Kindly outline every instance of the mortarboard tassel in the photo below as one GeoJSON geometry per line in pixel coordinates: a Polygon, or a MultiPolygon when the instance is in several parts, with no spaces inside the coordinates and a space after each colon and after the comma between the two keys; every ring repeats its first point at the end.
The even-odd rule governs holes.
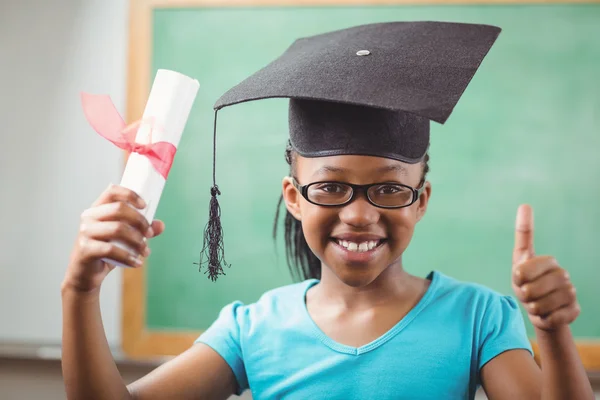
{"type": "Polygon", "coordinates": [[[201,269],[204,264],[208,264],[207,272],[212,282],[216,281],[219,275],[225,275],[221,264],[230,267],[226,262],[224,258],[223,232],[220,217],[221,212],[217,197],[221,193],[216,183],[216,137],[217,115],[218,110],[216,110],[214,121],[213,152],[213,185],[211,188],[211,197],[209,207],[209,218],[204,233],[204,242],[200,257],[200,263],[194,263],[199,265],[201,269]]]}

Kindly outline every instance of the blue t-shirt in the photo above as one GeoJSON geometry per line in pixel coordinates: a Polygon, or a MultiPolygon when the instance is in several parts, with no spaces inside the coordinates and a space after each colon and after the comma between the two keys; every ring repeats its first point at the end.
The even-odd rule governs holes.
{"type": "Polygon", "coordinates": [[[240,393],[249,388],[254,399],[417,399],[473,399],[479,384],[479,370],[491,359],[503,352],[512,349],[525,349],[532,353],[521,313],[513,298],[501,295],[481,285],[460,282],[434,270],[428,277],[431,283],[425,294],[413,309],[390,330],[374,341],[358,348],[340,344],[325,335],[313,321],[307,311],[305,297],[307,290],[319,281],[310,280],[282,287],[265,293],[256,303],[245,305],[236,301],[223,308],[217,320],[196,340],[210,346],[222,356],[234,372],[240,393]]]}

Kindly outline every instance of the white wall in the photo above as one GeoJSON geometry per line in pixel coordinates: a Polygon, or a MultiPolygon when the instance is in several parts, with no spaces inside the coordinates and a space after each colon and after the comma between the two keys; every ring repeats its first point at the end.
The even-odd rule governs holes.
{"type": "MultiPolygon", "coordinates": [[[[0,342],[59,345],[61,333],[61,306],[59,289],[81,214],[110,182],[119,182],[122,163],[122,153],[90,129],[82,115],[79,99],[79,91],[110,94],[119,111],[125,111],[128,0],[0,0],[0,342]]],[[[10,400],[41,398],[49,400],[65,399],[59,361],[55,360],[20,360],[0,355],[0,398],[10,400]]],[[[120,272],[117,268],[104,283],[101,304],[107,336],[111,345],[116,348],[120,345],[120,272]]],[[[130,365],[121,368],[125,381],[130,382],[148,372],[152,367],[130,365]]]]}
{"type": "MultiPolygon", "coordinates": [[[[79,216],[110,183],[119,181],[122,163],[122,152],[91,130],[83,116],[79,101],[79,91],[110,94],[120,112],[124,113],[125,95],[128,13],[128,0],[0,0],[0,198],[0,341],[59,344],[61,333],[61,306],[59,289],[79,222],[79,216]]],[[[120,272],[114,270],[104,284],[101,303],[107,335],[112,346],[120,344],[120,272]]]]}

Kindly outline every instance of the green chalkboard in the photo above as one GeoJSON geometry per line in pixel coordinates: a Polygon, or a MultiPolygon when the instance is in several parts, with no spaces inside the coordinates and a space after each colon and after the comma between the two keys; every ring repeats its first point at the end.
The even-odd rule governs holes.
{"type": "Polygon", "coordinates": [[[211,184],[213,104],[222,93],[281,54],[296,38],[365,23],[399,20],[438,20],[486,23],[500,26],[504,30],[446,125],[433,124],[431,152],[432,196],[429,211],[418,227],[405,257],[405,267],[412,273],[424,276],[434,268],[457,278],[481,283],[509,295],[514,217],[519,203],[528,202],[535,208],[537,252],[553,254],[569,270],[578,290],[583,312],[572,328],[578,338],[600,338],[600,318],[596,318],[600,301],[600,206],[600,44],[600,5],[533,5],[314,7],[255,7],[154,9],[152,21],[152,78],[157,68],[173,69],[198,79],[202,84],[156,215],[167,223],[164,235],[153,240],[147,273],[147,328],[165,330],[201,330],[207,328],[224,305],[235,300],[254,302],[264,291],[291,282],[281,238],[276,244],[271,237],[273,219],[283,177],[288,173],[283,154],[287,136],[287,99],[272,99],[232,106],[219,112],[217,181],[222,191],[221,202],[227,260],[233,266],[214,284],[196,266],[202,245],[202,232],[208,216],[209,189],[211,184]]]}

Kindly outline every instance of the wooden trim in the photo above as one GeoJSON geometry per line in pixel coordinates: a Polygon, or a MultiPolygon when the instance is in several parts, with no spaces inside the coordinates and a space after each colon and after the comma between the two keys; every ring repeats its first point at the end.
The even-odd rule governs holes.
{"type": "MultiPolygon", "coordinates": [[[[600,371],[600,341],[585,341],[581,340],[576,342],[576,346],[581,359],[583,364],[585,368],[588,372],[588,374],[600,371]]],[[[532,340],[532,347],[534,351],[535,355],[536,362],[540,365],[539,349],[536,342],[532,340]]]]}
{"type": "Polygon", "coordinates": [[[327,6],[334,5],[347,6],[352,5],[361,6],[384,5],[472,5],[495,4],[576,4],[599,3],[600,0],[132,0],[133,2],[144,3],[144,6],[150,8],[208,7],[210,6],[227,7],[256,6],[327,6]]]}
{"type": "MultiPolygon", "coordinates": [[[[600,0],[420,0],[226,0],[130,0],[129,58],[127,73],[127,98],[126,119],[129,123],[143,115],[146,100],[150,91],[151,62],[152,12],[153,8],[167,8],[211,6],[291,6],[364,5],[409,4],[414,5],[457,4],[573,4],[600,3],[600,0]]],[[[146,288],[144,267],[135,269],[127,268],[123,271],[122,294],[122,341],[123,351],[132,358],[153,358],[157,356],[174,356],[188,349],[201,332],[148,332],[144,327],[146,314],[145,301],[146,288]]],[[[600,371],[600,341],[577,341],[577,347],[583,364],[588,371],[600,371]]],[[[532,342],[538,364],[537,344],[532,342]]]]}
{"type": "MultiPolygon", "coordinates": [[[[129,51],[127,78],[126,121],[129,123],[140,117],[143,113],[146,100],[150,91],[151,60],[150,56],[151,42],[151,3],[143,0],[131,0],[129,14],[130,24],[128,45],[129,51]]],[[[145,333],[144,325],[146,312],[145,303],[145,295],[146,291],[144,267],[136,269],[124,268],[122,286],[122,313],[121,318],[122,346],[124,353],[130,356],[142,356],[137,347],[145,333]]],[[[152,355],[152,349],[147,347],[144,355],[152,355]]],[[[127,153],[125,153],[124,166],[127,161],[127,153]]]]}

